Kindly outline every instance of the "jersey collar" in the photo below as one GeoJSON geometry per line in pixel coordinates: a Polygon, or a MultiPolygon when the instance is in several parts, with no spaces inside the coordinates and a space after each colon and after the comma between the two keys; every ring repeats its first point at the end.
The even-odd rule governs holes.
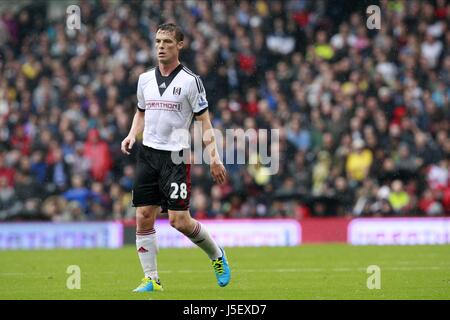
{"type": "Polygon", "coordinates": [[[156,73],[155,71],[157,83],[160,94],[161,97],[165,91],[177,74],[182,70],[183,66],[181,63],[166,77],[162,76],[158,65],[156,68],[156,73]]]}

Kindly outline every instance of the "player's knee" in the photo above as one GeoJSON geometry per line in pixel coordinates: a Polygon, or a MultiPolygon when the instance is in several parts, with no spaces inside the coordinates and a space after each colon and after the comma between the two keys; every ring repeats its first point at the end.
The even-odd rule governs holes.
{"type": "Polygon", "coordinates": [[[136,209],[136,216],[138,220],[151,220],[153,216],[153,213],[152,208],[148,207],[141,207],[136,209]]]}
{"type": "Polygon", "coordinates": [[[181,225],[179,220],[181,220],[176,217],[177,216],[169,215],[169,222],[172,227],[178,230],[180,226],[181,225]]]}
{"type": "Polygon", "coordinates": [[[189,227],[188,219],[182,216],[170,215],[169,218],[169,222],[171,226],[177,230],[182,233],[185,233],[189,231],[188,229],[189,227]]]}

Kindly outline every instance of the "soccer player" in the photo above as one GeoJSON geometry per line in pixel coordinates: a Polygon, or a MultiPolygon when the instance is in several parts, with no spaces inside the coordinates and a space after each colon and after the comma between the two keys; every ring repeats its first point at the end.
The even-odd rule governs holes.
{"type": "MultiPolygon", "coordinates": [[[[171,226],[186,236],[206,253],[211,260],[218,284],[223,287],[230,282],[230,269],[224,251],[215,241],[204,226],[190,216],[189,207],[191,185],[190,180],[190,164],[176,164],[171,156],[174,151],[181,156],[184,151],[190,149],[190,141],[182,141],[174,132],[181,129],[188,130],[194,117],[202,123],[203,133],[212,130],[205,90],[200,78],[179,62],[179,53],[183,46],[183,33],[176,24],[167,23],[160,26],[157,31],[155,41],[158,62],[158,66],[140,75],[137,87],[137,108],[129,134],[122,142],[121,147],[122,152],[129,155],[135,142],[136,135],[143,131],[143,144],[138,154],[135,183],[133,189],[133,205],[136,209],[136,246],[145,277],[134,292],[162,291],[162,287],[157,270],[157,257],[158,249],[156,232],[154,227],[155,219],[161,207],[164,213],[167,209],[171,226]]],[[[221,184],[225,182],[227,174],[216,150],[216,143],[214,138],[202,140],[210,151],[210,172],[215,182],[221,184]]]]}

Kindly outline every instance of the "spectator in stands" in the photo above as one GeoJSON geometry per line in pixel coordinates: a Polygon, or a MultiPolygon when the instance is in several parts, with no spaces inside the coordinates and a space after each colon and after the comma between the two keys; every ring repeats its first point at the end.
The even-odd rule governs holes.
{"type": "Polygon", "coordinates": [[[42,207],[42,213],[48,220],[56,222],[70,222],[72,219],[68,211],[67,202],[63,197],[59,196],[50,196],[43,202],[42,207]]]}
{"type": "Polygon", "coordinates": [[[70,170],[69,166],[63,157],[63,152],[60,147],[56,147],[56,148],[52,150],[52,156],[49,164],[47,168],[47,173],[46,180],[49,184],[49,190],[59,193],[64,192],[69,187],[70,181],[70,170]]]}
{"type": "MultiPolygon", "coordinates": [[[[133,178],[126,158],[119,152],[118,144],[127,133],[136,104],[136,84],[140,73],[155,65],[153,38],[158,23],[173,19],[182,26],[186,39],[181,59],[203,78],[214,124],[220,131],[231,128],[280,129],[280,169],[277,175],[268,175],[266,165],[227,165],[231,181],[219,191],[215,191],[207,170],[198,165],[192,166],[192,183],[199,188],[200,215],[211,217],[229,217],[310,216],[342,213],[342,203],[332,200],[341,194],[345,210],[356,215],[392,215],[389,186],[397,179],[403,180],[404,186],[400,192],[393,191],[393,203],[400,214],[425,214],[450,213],[449,159],[450,155],[450,34],[447,29],[449,5],[444,1],[403,1],[399,6],[383,0],[379,4],[385,16],[381,30],[367,31],[362,2],[349,0],[352,12],[331,2],[306,0],[225,2],[192,0],[177,4],[177,10],[170,10],[171,1],[134,2],[80,1],[83,24],[82,29],[67,33],[63,15],[59,20],[45,17],[46,12],[65,12],[64,4],[53,1],[19,5],[0,13],[0,157],[0,178],[9,185],[3,188],[6,200],[10,195],[10,186],[22,200],[16,203],[30,214],[43,209],[46,197],[75,195],[67,216],[77,220],[89,218],[116,219],[133,216],[128,189],[133,178]],[[88,198],[95,181],[101,185],[102,194],[108,194],[110,199],[106,207],[88,198]],[[331,164],[325,172],[317,162],[324,151],[328,154],[331,164]],[[293,189],[290,197],[276,198],[277,190],[293,189]],[[84,180],[78,187],[67,190],[73,177],[84,180]],[[38,183],[42,194],[34,194],[30,187],[38,183]],[[32,19],[37,9],[44,19],[32,19]],[[409,196],[408,206],[403,206],[405,195],[409,196]],[[30,164],[19,159],[31,157],[30,164]]],[[[134,152],[130,161],[137,161],[134,152]]]]}
{"type": "Polygon", "coordinates": [[[442,204],[437,200],[431,189],[426,189],[423,194],[423,196],[419,203],[419,207],[420,209],[425,215],[430,216],[438,216],[443,214],[444,212],[444,208],[442,204]]]}
{"type": "Polygon", "coordinates": [[[87,179],[88,178],[91,166],[91,159],[88,158],[84,156],[84,147],[83,143],[79,142],[75,144],[75,152],[72,156],[68,156],[68,157],[67,161],[71,168],[71,171],[72,175],[79,175],[85,179],[87,179]]]}
{"type": "Polygon", "coordinates": [[[408,206],[410,205],[410,197],[406,191],[405,192],[403,184],[400,180],[396,180],[392,182],[391,191],[388,198],[389,202],[393,209],[396,214],[403,214],[407,213],[408,206]]]}
{"type": "Polygon", "coordinates": [[[81,203],[77,201],[70,201],[68,204],[68,211],[69,221],[75,222],[78,221],[86,221],[87,219],[87,215],[86,217],[85,211],[82,207],[81,203]]]}
{"type": "Polygon", "coordinates": [[[15,174],[15,170],[12,168],[6,165],[5,153],[0,153],[0,178],[5,178],[8,183],[9,186],[14,186],[14,183],[15,179],[14,178],[15,174]]]}
{"type": "Polygon", "coordinates": [[[300,119],[294,119],[290,122],[290,126],[287,130],[287,139],[298,149],[296,150],[306,151],[309,149],[310,145],[310,135],[309,131],[302,128],[301,129],[300,119]]]}
{"type": "Polygon", "coordinates": [[[5,220],[10,218],[19,213],[22,208],[22,204],[18,201],[15,190],[10,185],[9,187],[8,181],[6,177],[2,176],[0,179],[0,219],[5,220]]]}
{"type": "Polygon", "coordinates": [[[47,179],[48,166],[46,162],[45,163],[43,153],[41,150],[37,150],[35,151],[34,151],[31,157],[31,171],[37,182],[43,185],[46,183],[47,179]]]}
{"type": "Polygon", "coordinates": [[[74,175],[71,180],[71,186],[63,195],[65,199],[70,202],[77,202],[84,213],[87,213],[88,208],[91,197],[91,193],[89,189],[85,185],[85,183],[82,177],[78,175],[74,175]]]}
{"type": "Polygon", "coordinates": [[[90,160],[91,164],[91,173],[93,177],[96,181],[104,181],[112,165],[111,161],[111,157],[108,145],[104,141],[100,140],[99,130],[95,129],[90,129],[88,132],[87,140],[84,146],[84,157],[90,160]]]}
{"type": "Polygon", "coordinates": [[[411,155],[409,147],[406,143],[402,143],[399,147],[398,154],[395,158],[396,168],[399,170],[403,170],[408,171],[412,173],[417,169],[418,165],[418,164],[417,160],[415,156],[411,155]]]}
{"type": "Polygon", "coordinates": [[[352,150],[348,156],[346,163],[346,167],[347,177],[352,180],[357,182],[361,182],[368,176],[370,168],[372,164],[373,158],[372,152],[368,149],[365,149],[365,144],[363,140],[357,137],[352,143],[352,150]]]}
{"type": "Polygon", "coordinates": [[[133,187],[135,173],[134,166],[130,165],[126,165],[123,170],[123,175],[119,181],[120,186],[125,190],[129,192],[131,192],[131,191],[133,187]]]}
{"type": "Polygon", "coordinates": [[[321,195],[325,193],[326,183],[329,178],[330,173],[332,164],[330,154],[326,151],[319,151],[318,156],[317,163],[314,165],[312,175],[313,183],[313,187],[312,191],[313,195],[321,195]]]}
{"type": "Polygon", "coordinates": [[[28,200],[33,199],[42,199],[43,195],[44,195],[44,191],[41,187],[32,176],[30,172],[18,170],[15,176],[15,190],[18,200],[24,203],[28,200]]]}

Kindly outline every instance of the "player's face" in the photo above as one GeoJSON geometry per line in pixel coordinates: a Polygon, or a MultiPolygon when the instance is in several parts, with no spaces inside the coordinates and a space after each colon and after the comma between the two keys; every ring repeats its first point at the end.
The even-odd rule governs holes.
{"type": "Polygon", "coordinates": [[[175,32],[164,31],[160,31],[157,32],[155,41],[158,61],[163,64],[170,64],[177,60],[179,56],[179,52],[183,46],[183,41],[178,42],[175,38],[175,32]]]}

